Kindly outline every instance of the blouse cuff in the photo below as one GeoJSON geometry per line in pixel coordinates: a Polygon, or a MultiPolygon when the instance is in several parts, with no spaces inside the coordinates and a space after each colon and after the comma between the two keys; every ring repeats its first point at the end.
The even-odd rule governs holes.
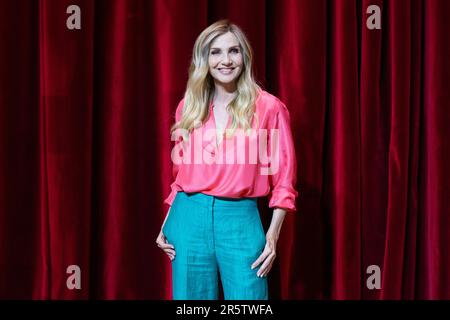
{"type": "Polygon", "coordinates": [[[269,205],[270,208],[280,208],[285,210],[289,212],[295,212],[297,211],[296,204],[296,197],[298,196],[298,192],[295,189],[291,190],[286,189],[282,189],[280,190],[276,190],[272,191],[272,194],[270,198],[269,205]]]}
{"type": "Polygon", "coordinates": [[[178,189],[174,182],[171,186],[171,192],[168,197],[164,200],[164,203],[169,204],[167,205],[172,206],[173,201],[177,193],[180,189],[178,189]]]}

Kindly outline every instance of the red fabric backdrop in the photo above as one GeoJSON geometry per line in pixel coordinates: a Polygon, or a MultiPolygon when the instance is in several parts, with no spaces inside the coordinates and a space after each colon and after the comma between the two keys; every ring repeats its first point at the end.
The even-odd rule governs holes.
{"type": "MultiPolygon", "coordinates": [[[[450,106],[449,102],[450,46],[450,1],[322,0],[285,1],[129,0],[116,1],[66,0],[0,1],[0,298],[37,299],[162,299],[170,297],[170,261],[154,243],[167,209],[163,203],[172,182],[169,128],[173,121],[175,108],[185,89],[189,61],[194,40],[203,28],[220,18],[230,18],[245,30],[255,50],[257,78],[268,91],[280,97],[290,110],[298,160],[299,213],[286,217],[279,244],[277,261],[269,277],[271,298],[294,299],[450,299],[450,264],[449,249],[450,211],[448,192],[450,184],[450,106]],[[366,29],[367,7],[374,3],[382,8],[382,30],[366,29]],[[369,290],[366,286],[368,265],[379,265],[382,275],[382,290],[369,290]],[[73,3],[81,7],[81,30],[66,29],[67,7],[73,3]],[[66,289],[67,267],[74,264],[81,267],[81,290],[66,289]]],[[[266,227],[272,215],[261,198],[261,212],[266,227]]]]}

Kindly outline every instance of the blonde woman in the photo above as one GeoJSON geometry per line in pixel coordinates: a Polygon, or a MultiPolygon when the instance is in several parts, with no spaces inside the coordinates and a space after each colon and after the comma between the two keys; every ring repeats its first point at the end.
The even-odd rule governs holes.
{"type": "Polygon", "coordinates": [[[175,122],[171,129],[172,139],[176,141],[172,154],[174,181],[171,186],[171,194],[164,200],[170,207],[156,241],[158,245],[171,259],[172,269],[172,289],[173,299],[194,300],[218,299],[219,277],[222,284],[225,299],[268,300],[267,276],[276,256],[277,242],[286,212],[295,212],[297,192],[295,188],[297,167],[288,109],[279,99],[261,89],[255,81],[252,72],[252,50],[246,37],[240,28],[225,19],[208,26],[196,39],[186,92],[176,109],[175,122]],[[269,207],[274,209],[271,224],[265,234],[258,211],[257,198],[269,195],[269,207]]]}

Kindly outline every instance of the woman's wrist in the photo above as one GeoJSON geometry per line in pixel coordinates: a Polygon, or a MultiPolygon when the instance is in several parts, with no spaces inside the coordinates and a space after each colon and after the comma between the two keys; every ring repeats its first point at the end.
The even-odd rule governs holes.
{"type": "Polygon", "coordinates": [[[286,210],[279,208],[275,208],[273,212],[273,214],[270,226],[266,234],[266,239],[269,239],[278,240],[282,225],[286,214],[286,210]]]}

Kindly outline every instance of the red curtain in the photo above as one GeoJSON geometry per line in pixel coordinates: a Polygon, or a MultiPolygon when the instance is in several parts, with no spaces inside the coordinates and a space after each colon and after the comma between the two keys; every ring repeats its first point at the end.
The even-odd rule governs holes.
{"type": "MultiPolygon", "coordinates": [[[[251,1],[163,0],[51,0],[29,1],[0,1],[0,298],[21,299],[164,299],[170,297],[170,263],[154,242],[168,208],[163,203],[172,181],[170,153],[172,144],[169,133],[176,106],[184,92],[193,42],[202,29],[220,18],[230,18],[245,30],[255,50],[257,77],[266,90],[280,97],[290,110],[298,160],[298,212],[285,218],[277,259],[269,277],[271,299],[450,299],[450,258],[449,254],[450,206],[448,192],[450,185],[450,108],[449,100],[450,48],[450,2],[446,0],[320,0],[251,1]],[[67,6],[74,4],[81,8],[81,30],[69,30],[66,26],[67,6]],[[366,27],[368,5],[381,7],[382,28],[371,30],[366,27]],[[66,285],[69,265],[79,265],[81,272],[81,289],[69,290],[66,285]],[[378,265],[381,272],[381,289],[367,289],[368,266],[378,265]]],[[[271,215],[264,198],[260,200],[261,214],[267,228],[271,215]]]]}

